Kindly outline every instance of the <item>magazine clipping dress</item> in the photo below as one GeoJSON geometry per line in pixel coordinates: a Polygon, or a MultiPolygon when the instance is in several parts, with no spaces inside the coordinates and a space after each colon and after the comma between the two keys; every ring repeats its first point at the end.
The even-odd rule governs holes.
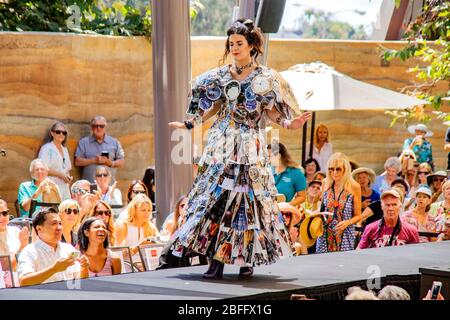
{"type": "Polygon", "coordinates": [[[290,119],[298,113],[298,105],[289,85],[276,71],[264,66],[258,66],[248,77],[241,81],[234,80],[229,70],[229,66],[225,65],[207,72],[196,78],[192,88],[187,114],[195,117],[196,124],[201,124],[201,116],[213,107],[218,107],[217,117],[209,131],[206,144],[199,162],[198,174],[188,195],[187,212],[187,220],[175,236],[171,249],[173,255],[180,257],[193,252],[206,256],[227,264],[232,264],[242,267],[247,266],[266,265],[276,262],[279,258],[291,256],[293,252],[289,234],[285,227],[276,200],[277,192],[271,172],[266,145],[265,111],[275,108],[284,119],[290,119]]]}

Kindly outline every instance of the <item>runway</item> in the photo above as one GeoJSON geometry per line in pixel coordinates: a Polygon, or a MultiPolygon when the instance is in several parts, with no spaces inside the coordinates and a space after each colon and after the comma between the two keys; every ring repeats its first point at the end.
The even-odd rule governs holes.
{"type": "Polygon", "coordinates": [[[404,246],[362,250],[295,257],[284,259],[273,265],[256,268],[254,276],[248,280],[240,280],[238,277],[239,267],[225,265],[224,278],[220,280],[206,280],[201,277],[208,267],[206,266],[170,269],[86,279],[82,280],[78,283],[62,282],[19,288],[0,290],[0,300],[66,300],[127,299],[140,300],[144,299],[151,300],[242,299],[288,299],[292,293],[304,293],[322,299],[334,299],[352,285],[366,283],[367,279],[380,279],[383,285],[390,279],[399,283],[410,283],[416,292],[419,279],[419,267],[433,267],[450,268],[450,241],[436,243],[418,244],[404,246]]]}

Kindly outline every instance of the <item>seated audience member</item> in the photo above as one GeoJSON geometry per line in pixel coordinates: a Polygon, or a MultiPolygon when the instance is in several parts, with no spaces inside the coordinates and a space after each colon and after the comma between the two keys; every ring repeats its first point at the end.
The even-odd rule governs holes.
{"type": "Polygon", "coordinates": [[[396,188],[401,190],[402,192],[403,197],[402,198],[402,209],[404,209],[405,204],[409,202],[411,198],[409,195],[410,193],[410,187],[408,183],[402,178],[398,178],[394,180],[391,185],[391,188],[396,188]]]}
{"type": "Polygon", "coordinates": [[[148,167],[145,172],[144,176],[142,179],[142,181],[146,187],[148,191],[148,195],[151,200],[153,205],[155,202],[155,191],[156,193],[155,184],[155,169],[152,167],[148,167]]]}
{"type": "MultiPolygon", "coordinates": [[[[112,177],[109,168],[105,166],[98,166],[95,171],[95,181],[98,186],[98,191],[100,191],[101,199],[110,205],[117,205],[122,206],[122,195],[121,191],[117,187],[117,180],[111,186],[112,177]]],[[[120,210],[117,210],[116,215],[117,217],[120,213],[120,210]]]]}
{"type": "Polygon", "coordinates": [[[372,187],[372,189],[376,191],[380,194],[386,190],[391,189],[391,184],[398,176],[401,171],[401,165],[400,160],[396,157],[391,157],[386,160],[384,166],[385,172],[380,175],[376,177],[375,181],[372,187]]]}
{"type": "Polygon", "coordinates": [[[100,200],[100,192],[97,191],[95,194],[91,194],[90,186],[90,182],[87,180],[77,180],[72,184],[71,189],[71,193],[72,197],[78,204],[80,208],[79,219],[80,222],[84,220],[87,214],[89,214],[90,210],[96,201],[100,200]]]}
{"type": "MultiPolygon", "coordinates": [[[[20,184],[18,191],[18,200],[20,211],[20,217],[28,217],[32,199],[40,202],[44,202],[42,197],[44,193],[55,193],[60,194],[57,185],[52,180],[48,178],[48,174],[49,170],[46,164],[40,159],[35,159],[30,163],[30,167],[29,169],[31,177],[31,181],[24,182],[20,184]]],[[[41,207],[36,207],[35,212],[39,210],[41,207]]]]}
{"type": "Polygon", "coordinates": [[[430,207],[430,215],[435,218],[439,216],[445,215],[446,219],[450,217],[450,180],[448,180],[443,183],[442,188],[442,192],[443,200],[438,202],[432,203],[430,207]]]}
{"type": "MultiPolygon", "coordinates": [[[[436,232],[436,224],[433,217],[428,213],[430,208],[431,200],[431,190],[427,187],[421,187],[416,190],[415,199],[416,197],[416,207],[404,213],[401,218],[408,223],[415,226],[419,232],[436,232]]],[[[420,236],[420,242],[425,242],[436,241],[436,239],[428,237],[420,236]]]]}
{"type": "Polygon", "coordinates": [[[383,213],[383,218],[366,226],[357,249],[361,249],[377,247],[394,246],[409,244],[419,242],[419,236],[416,228],[406,222],[402,222],[399,215],[401,210],[401,197],[399,191],[392,189],[384,192],[381,196],[381,202],[383,213]]]}
{"type": "Polygon", "coordinates": [[[322,191],[321,193],[322,182],[319,180],[314,180],[310,182],[309,182],[308,186],[307,191],[305,202],[301,204],[300,209],[305,212],[305,215],[308,215],[308,211],[312,212],[316,211],[320,209],[322,191]]]}
{"type": "Polygon", "coordinates": [[[109,243],[112,247],[113,246],[117,245],[116,238],[116,232],[115,228],[114,215],[112,214],[112,210],[108,203],[99,199],[97,202],[95,202],[89,214],[88,214],[87,218],[92,217],[99,217],[104,221],[108,231],[109,243]]]}
{"type": "Polygon", "coordinates": [[[428,185],[431,189],[433,194],[432,197],[432,203],[439,201],[443,201],[444,197],[442,193],[442,188],[443,184],[447,179],[447,173],[444,171],[438,171],[436,172],[431,174],[427,176],[427,181],[428,185]]]}
{"type": "Polygon", "coordinates": [[[308,253],[306,244],[304,244],[299,236],[299,231],[300,225],[304,217],[304,215],[300,210],[286,202],[278,203],[279,208],[282,215],[285,226],[289,233],[293,244],[293,250],[297,255],[304,254],[308,253]]]}
{"type": "Polygon", "coordinates": [[[84,257],[75,258],[76,254],[76,250],[72,245],[61,242],[62,230],[62,225],[60,217],[57,211],[51,207],[38,212],[33,220],[33,226],[39,238],[37,241],[26,246],[20,254],[18,266],[18,274],[20,286],[25,286],[64,280],[71,280],[78,276],[76,271],[72,267],[77,261],[83,269],[86,265],[88,260],[84,257]]]}
{"type": "MultiPolygon", "coordinates": [[[[132,181],[128,189],[127,194],[127,200],[129,204],[133,198],[138,194],[144,194],[149,197],[148,192],[146,185],[141,181],[139,180],[136,180],[132,181]]],[[[127,207],[119,214],[118,221],[122,221],[127,219],[128,215],[128,211],[127,207]]]]}
{"type": "Polygon", "coordinates": [[[79,220],[80,207],[76,201],[72,199],[69,199],[64,201],[59,205],[58,209],[62,224],[62,229],[63,227],[61,242],[70,244],[75,247],[78,243],[77,238],[77,229],[80,221],[79,220]]]}
{"type": "Polygon", "coordinates": [[[442,223],[442,227],[440,227],[438,231],[440,232],[439,237],[438,235],[437,241],[446,241],[450,240],[450,218],[448,218],[442,223]]]}
{"type": "Polygon", "coordinates": [[[161,229],[161,235],[168,235],[173,236],[178,229],[185,223],[186,215],[185,207],[187,203],[188,198],[184,195],[178,199],[175,205],[175,211],[169,215],[166,219],[161,229]]]}
{"type": "Polygon", "coordinates": [[[314,175],[318,172],[320,172],[320,168],[319,164],[316,159],[311,158],[305,161],[305,174],[307,182],[307,184],[313,180],[314,179],[314,175]]]}
{"type": "Polygon", "coordinates": [[[322,172],[324,171],[318,171],[320,172],[316,172],[313,178],[313,180],[323,181],[326,177],[326,173],[322,172]]]}
{"type": "Polygon", "coordinates": [[[376,191],[371,188],[376,178],[375,173],[372,169],[363,167],[353,170],[352,175],[353,179],[359,184],[361,188],[361,192],[362,210],[368,207],[371,203],[380,199],[380,194],[376,191]]]}
{"type": "Polygon", "coordinates": [[[120,258],[115,256],[108,248],[109,246],[108,231],[103,219],[92,217],[85,220],[80,226],[78,233],[78,243],[81,253],[87,258],[88,262],[86,268],[82,269],[81,272],[83,278],[121,274],[121,262],[120,258]]]}
{"type": "Polygon", "coordinates": [[[403,150],[399,157],[399,158],[401,165],[401,171],[399,175],[403,178],[406,179],[408,169],[409,170],[415,169],[414,168],[414,164],[417,163],[416,158],[416,157],[413,151],[408,149],[404,149],[406,150],[403,150]]]}
{"type": "Polygon", "coordinates": [[[7,204],[4,200],[0,199],[0,255],[10,255],[14,270],[16,267],[16,261],[15,254],[23,250],[24,247],[28,244],[29,236],[29,229],[25,226],[21,229],[15,226],[8,226],[10,219],[7,204]]]}
{"type": "Polygon", "coordinates": [[[348,291],[347,297],[346,295],[345,300],[379,300],[375,294],[371,291],[363,290],[362,288],[358,287],[354,286],[356,287],[352,287],[348,288],[347,293],[348,291]]]}
{"type": "Polygon", "coordinates": [[[120,222],[116,225],[116,230],[117,244],[120,246],[129,246],[133,256],[138,252],[138,247],[139,245],[155,243],[155,239],[159,234],[158,230],[155,225],[151,222],[152,208],[151,200],[145,195],[139,193],[128,205],[128,216],[127,220],[120,222]]]}
{"type": "Polygon", "coordinates": [[[381,289],[377,296],[379,300],[411,300],[410,296],[407,291],[400,287],[391,285],[387,285],[389,286],[385,286],[382,290],[381,289]]]}

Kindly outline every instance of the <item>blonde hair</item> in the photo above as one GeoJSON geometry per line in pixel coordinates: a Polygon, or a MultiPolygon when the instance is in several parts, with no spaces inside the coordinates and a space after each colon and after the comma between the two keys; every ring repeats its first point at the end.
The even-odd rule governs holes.
{"type": "Polygon", "coordinates": [[[85,218],[84,220],[91,217],[96,217],[95,212],[99,205],[101,204],[107,208],[111,213],[109,220],[108,219],[107,229],[109,233],[109,242],[113,247],[115,244],[115,235],[114,218],[114,214],[110,205],[104,201],[102,200],[98,200],[92,207],[89,213],[85,218]]]}
{"type": "Polygon", "coordinates": [[[315,142],[316,144],[318,141],[318,133],[320,129],[326,129],[327,131],[327,136],[325,140],[327,143],[330,141],[330,136],[328,127],[324,124],[323,123],[319,123],[319,124],[316,128],[314,136],[315,142]]]}
{"type": "MultiPolygon", "coordinates": [[[[153,208],[152,203],[149,197],[144,194],[138,194],[130,202],[127,207],[128,215],[124,222],[126,224],[133,224],[136,220],[137,210],[141,208],[145,204],[149,204],[151,212],[153,208]]],[[[159,233],[156,227],[152,222],[147,220],[144,223],[142,227],[144,231],[144,237],[148,237],[157,236],[159,233]]]]}
{"type": "Polygon", "coordinates": [[[75,205],[79,212],[77,215],[77,221],[74,225],[72,229],[72,231],[73,231],[77,230],[80,224],[80,207],[77,201],[73,199],[67,199],[60,203],[58,207],[59,215],[60,215],[65,211],[71,207],[75,205]]]}
{"type": "MultiPolygon", "coordinates": [[[[333,167],[339,167],[343,168],[343,185],[346,190],[351,190],[352,181],[354,181],[352,177],[352,172],[349,160],[347,156],[340,152],[332,154],[328,161],[327,166],[328,168],[333,167]]],[[[323,182],[323,187],[324,185],[323,192],[329,189],[333,183],[333,181],[330,175],[329,171],[326,173],[326,177],[323,182]]]]}
{"type": "Polygon", "coordinates": [[[450,180],[445,180],[445,181],[442,185],[441,190],[444,191],[445,191],[446,188],[450,187],[450,180]]]}

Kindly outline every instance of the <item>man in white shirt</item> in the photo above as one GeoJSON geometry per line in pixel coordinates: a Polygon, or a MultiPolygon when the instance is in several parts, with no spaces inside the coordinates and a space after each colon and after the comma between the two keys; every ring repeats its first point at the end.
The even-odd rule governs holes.
{"type": "Polygon", "coordinates": [[[61,242],[62,232],[62,223],[58,213],[54,208],[48,208],[37,213],[33,220],[33,226],[39,238],[36,242],[28,245],[24,248],[19,257],[18,274],[20,286],[25,286],[64,280],[71,280],[78,276],[75,269],[86,268],[88,261],[85,256],[77,257],[78,252],[72,245],[61,242]],[[70,268],[77,261],[79,264],[78,268],[70,268]]]}

